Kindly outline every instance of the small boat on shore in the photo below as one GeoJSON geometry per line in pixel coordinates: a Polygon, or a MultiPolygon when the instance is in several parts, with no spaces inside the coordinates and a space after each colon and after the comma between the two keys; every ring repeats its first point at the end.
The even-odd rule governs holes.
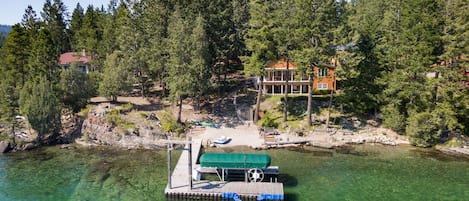
{"type": "Polygon", "coordinates": [[[230,137],[220,136],[222,137],[212,140],[213,145],[214,144],[226,144],[231,141],[231,138],[230,137]]]}

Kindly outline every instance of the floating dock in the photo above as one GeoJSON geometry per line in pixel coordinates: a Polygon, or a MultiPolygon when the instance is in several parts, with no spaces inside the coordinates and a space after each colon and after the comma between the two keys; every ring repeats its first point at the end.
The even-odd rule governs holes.
{"type": "Polygon", "coordinates": [[[223,198],[234,199],[236,197],[243,201],[252,200],[284,200],[283,183],[267,182],[249,182],[227,181],[210,181],[206,180],[194,181],[192,179],[192,170],[201,166],[197,163],[201,148],[201,140],[195,140],[187,143],[185,148],[182,152],[177,164],[171,175],[165,190],[165,194],[168,200],[177,199],[211,200],[220,200],[223,198]],[[191,164],[188,163],[192,157],[191,164]],[[189,155],[191,152],[191,158],[189,155]]]}

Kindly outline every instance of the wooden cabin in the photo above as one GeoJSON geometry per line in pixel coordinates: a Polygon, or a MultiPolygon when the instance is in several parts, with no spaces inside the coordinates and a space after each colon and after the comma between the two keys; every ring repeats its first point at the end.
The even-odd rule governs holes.
{"type": "MultiPolygon", "coordinates": [[[[287,61],[283,56],[278,60],[272,60],[266,63],[265,68],[266,73],[263,79],[263,94],[277,95],[284,94],[286,89],[285,83],[287,79],[288,79],[289,94],[308,94],[308,86],[310,82],[307,75],[303,75],[299,70],[296,64],[292,60],[288,61],[288,78],[287,77],[287,61]]],[[[336,91],[335,66],[331,65],[326,67],[322,68],[315,66],[313,70],[314,72],[313,82],[312,83],[313,91],[330,90],[336,91]]],[[[260,85],[260,76],[257,81],[260,85]]]]}

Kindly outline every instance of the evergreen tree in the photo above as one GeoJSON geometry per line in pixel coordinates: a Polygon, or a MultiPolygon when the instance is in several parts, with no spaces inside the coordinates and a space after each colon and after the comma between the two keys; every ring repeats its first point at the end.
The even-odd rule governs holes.
{"type": "Polygon", "coordinates": [[[46,77],[41,77],[38,83],[34,83],[32,86],[31,94],[22,93],[23,95],[27,95],[28,102],[25,103],[28,105],[23,105],[22,107],[26,108],[26,115],[30,123],[32,128],[38,132],[37,141],[40,142],[45,135],[53,133],[58,131],[61,125],[60,116],[61,116],[60,111],[59,103],[54,91],[52,83],[45,78],[46,77]]]}
{"type": "Polygon", "coordinates": [[[40,30],[33,40],[31,47],[31,52],[28,58],[28,67],[29,75],[28,79],[39,81],[37,79],[43,76],[45,76],[54,83],[58,82],[60,71],[60,67],[58,64],[56,53],[48,29],[40,29],[40,30]]]}
{"type": "Polygon", "coordinates": [[[274,17],[271,12],[274,8],[270,1],[257,0],[249,2],[249,14],[251,17],[248,24],[248,29],[245,40],[247,49],[252,53],[248,56],[242,58],[246,68],[244,70],[246,75],[254,75],[260,77],[260,82],[258,85],[258,91],[256,101],[255,113],[254,118],[254,122],[258,122],[258,117],[262,93],[263,77],[265,74],[264,63],[272,59],[276,59],[277,55],[273,35],[270,29],[274,26],[274,17]]]}
{"type": "Polygon", "coordinates": [[[145,8],[143,2],[136,2],[130,1],[126,3],[129,10],[127,17],[123,16],[118,20],[123,20],[123,26],[120,27],[121,31],[118,38],[119,42],[119,49],[125,53],[122,61],[128,69],[128,71],[132,73],[134,81],[139,84],[140,88],[140,92],[142,97],[146,95],[146,86],[148,79],[148,72],[149,67],[146,58],[148,58],[148,55],[146,55],[146,48],[149,44],[149,35],[146,34],[143,26],[144,22],[144,16],[143,9],[145,8]]]}
{"type": "Polygon", "coordinates": [[[22,87],[25,82],[27,74],[27,69],[26,67],[28,59],[29,53],[29,40],[27,30],[26,30],[18,24],[15,24],[12,28],[12,30],[9,34],[5,42],[3,49],[4,63],[2,71],[3,79],[7,79],[10,80],[10,85],[14,87],[22,87]]]}
{"type": "Polygon", "coordinates": [[[179,9],[176,9],[171,17],[168,30],[169,34],[168,42],[169,58],[169,63],[167,71],[168,75],[166,79],[170,93],[171,98],[179,103],[179,110],[177,121],[181,122],[181,115],[182,100],[192,93],[194,77],[191,70],[190,66],[192,50],[191,48],[190,33],[192,32],[187,21],[185,21],[179,9]]]}
{"type": "Polygon", "coordinates": [[[191,47],[191,58],[190,68],[192,76],[192,92],[190,95],[198,100],[202,97],[209,91],[210,87],[211,68],[210,61],[210,55],[208,50],[209,42],[205,29],[205,22],[202,16],[200,14],[195,21],[195,26],[192,32],[190,40],[192,42],[191,47]]]}
{"type": "Polygon", "coordinates": [[[39,28],[39,23],[38,25],[39,19],[36,13],[30,4],[28,6],[25,11],[25,13],[21,22],[21,26],[24,28],[28,30],[32,30],[37,31],[39,28]]]}
{"type": "Polygon", "coordinates": [[[41,12],[42,17],[49,30],[54,52],[54,54],[57,58],[62,53],[70,51],[70,43],[67,32],[67,25],[65,21],[68,16],[65,6],[61,0],[54,0],[52,4],[50,0],[46,0],[43,7],[43,12],[41,12]]]}
{"type": "Polygon", "coordinates": [[[441,37],[442,43],[442,52],[439,57],[440,61],[440,65],[435,67],[436,72],[433,84],[433,99],[434,103],[433,108],[436,114],[439,114],[442,119],[440,127],[443,129],[443,132],[461,132],[467,134],[469,133],[469,119],[466,117],[469,112],[469,92],[467,87],[459,86],[465,81],[469,81],[460,73],[469,69],[469,64],[463,60],[463,56],[469,52],[469,43],[467,39],[469,32],[467,28],[469,19],[469,14],[464,10],[467,5],[467,1],[461,0],[450,0],[448,1],[440,1],[440,19],[443,26],[441,37]]]}
{"type": "Polygon", "coordinates": [[[62,70],[61,75],[60,85],[61,93],[61,101],[64,105],[66,107],[70,109],[75,113],[79,111],[86,106],[87,102],[90,97],[90,90],[88,84],[87,75],[79,68],[78,63],[72,63],[69,69],[62,70]]]}
{"type": "Polygon", "coordinates": [[[167,66],[169,53],[166,45],[168,34],[168,27],[169,17],[171,12],[170,7],[170,3],[165,0],[150,0],[146,2],[145,7],[143,15],[143,27],[144,31],[148,36],[148,44],[144,46],[142,52],[144,52],[145,59],[149,65],[148,69],[150,78],[154,81],[159,81],[163,89],[163,96],[167,95],[166,94],[164,78],[167,66]]]}
{"type": "Polygon", "coordinates": [[[18,115],[18,105],[17,98],[18,100],[16,89],[7,82],[3,81],[0,81],[0,122],[1,124],[9,129],[10,130],[6,132],[13,134],[12,139],[13,143],[16,143],[14,133],[15,135],[15,129],[19,126],[15,116],[18,115]]]}
{"type": "Polygon", "coordinates": [[[379,98],[384,84],[379,82],[383,70],[378,57],[377,45],[382,36],[380,24],[381,24],[384,16],[386,5],[386,1],[371,0],[369,1],[359,1],[351,3],[348,10],[349,14],[347,21],[350,27],[348,32],[341,34],[348,36],[349,40],[343,41],[343,50],[339,51],[338,56],[339,65],[337,71],[338,77],[342,79],[341,84],[341,88],[344,93],[340,101],[347,109],[355,113],[366,114],[379,111],[379,98]]]}
{"type": "Polygon", "coordinates": [[[85,16],[83,7],[78,3],[73,11],[69,29],[70,38],[71,48],[74,51],[80,51],[80,48],[78,44],[81,35],[80,34],[80,30],[82,29],[84,17],[85,16]]]}
{"type": "Polygon", "coordinates": [[[122,65],[121,66],[122,60],[121,62],[123,56],[121,52],[117,51],[107,57],[105,63],[104,67],[103,78],[99,85],[99,94],[106,97],[109,97],[113,103],[114,102],[117,101],[117,96],[128,90],[130,87],[129,77],[127,69],[122,65]]]}

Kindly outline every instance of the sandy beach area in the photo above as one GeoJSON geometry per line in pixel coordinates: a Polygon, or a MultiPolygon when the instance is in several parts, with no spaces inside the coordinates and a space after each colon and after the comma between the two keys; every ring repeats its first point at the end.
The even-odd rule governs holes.
{"type": "Polygon", "coordinates": [[[255,148],[264,148],[282,146],[295,146],[299,142],[313,146],[327,148],[331,148],[348,144],[378,143],[390,145],[409,144],[409,142],[405,136],[401,136],[389,130],[379,128],[366,130],[358,132],[330,131],[314,131],[306,133],[301,137],[297,133],[285,131],[278,131],[278,135],[264,135],[259,131],[259,127],[250,123],[246,123],[228,127],[222,125],[218,128],[204,127],[196,127],[191,132],[192,139],[201,139],[204,146],[230,147],[235,146],[247,146],[255,148]],[[220,144],[212,145],[212,141],[222,137],[228,137],[232,140],[226,144],[220,144]]]}

